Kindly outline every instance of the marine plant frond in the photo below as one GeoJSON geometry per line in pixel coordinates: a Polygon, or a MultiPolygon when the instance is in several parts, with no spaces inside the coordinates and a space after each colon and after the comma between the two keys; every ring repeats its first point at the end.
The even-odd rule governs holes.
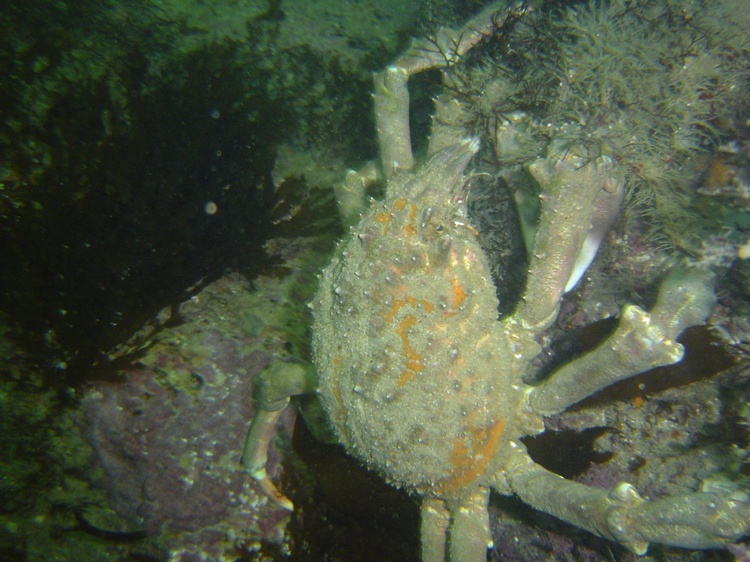
{"type": "Polygon", "coordinates": [[[266,222],[272,237],[286,237],[328,235],[339,236],[341,228],[338,211],[332,191],[318,188],[310,187],[303,176],[293,176],[287,178],[272,190],[268,190],[266,195],[267,205],[266,222]]]}

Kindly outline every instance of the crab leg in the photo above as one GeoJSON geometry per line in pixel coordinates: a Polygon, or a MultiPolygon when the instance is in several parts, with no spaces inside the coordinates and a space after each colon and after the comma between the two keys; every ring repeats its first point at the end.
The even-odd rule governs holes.
{"type": "Polygon", "coordinates": [[[451,509],[452,519],[449,535],[450,549],[450,560],[461,562],[484,562],[487,558],[487,549],[492,546],[492,539],[490,529],[488,507],[490,489],[485,487],[480,487],[467,497],[460,500],[459,504],[451,509]]]}
{"type": "Polygon", "coordinates": [[[275,435],[277,422],[289,402],[288,398],[277,410],[271,410],[259,408],[250,425],[245,442],[241,463],[250,473],[264,493],[281,507],[292,511],[294,507],[292,502],[280,492],[268,476],[266,469],[268,457],[268,449],[271,438],[275,435]]]}
{"type": "Polygon", "coordinates": [[[421,509],[422,562],[446,562],[446,553],[450,553],[447,559],[453,562],[485,562],[487,555],[487,550],[492,544],[487,506],[489,501],[489,488],[481,487],[460,500],[447,501],[437,498],[424,498],[421,509]]]}
{"type": "Polygon", "coordinates": [[[383,172],[387,180],[397,172],[411,171],[414,165],[411,143],[409,121],[409,103],[408,80],[410,76],[424,71],[453,65],[469,50],[503,24],[508,17],[518,17],[527,11],[522,7],[507,9],[505,2],[495,2],[488,6],[459,30],[440,28],[434,37],[414,39],[407,50],[383,71],[374,74],[374,100],[376,123],[383,172]],[[505,11],[503,18],[497,16],[505,11]]]}
{"type": "Polygon", "coordinates": [[[529,391],[529,403],[534,412],[541,415],[551,415],[562,411],[581,400],[614,383],[656,367],[675,363],[683,358],[683,346],[675,341],[682,331],[691,326],[703,324],[711,313],[716,300],[713,289],[713,274],[705,270],[692,270],[676,269],[663,281],[656,304],[649,314],[635,306],[628,306],[623,310],[618,328],[605,342],[587,354],[565,365],[542,383],[529,391]]]}
{"type": "Polygon", "coordinates": [[[271,440],[275,434],[277,422],[290,401],[290,396],[307,393],[314,387],[314,369],[310,364],[279,360],[274,360],[259,376],[257,395],[258,408],[250,425],[245,441],[241,463],[251,474],[265,494],[282,508],[293,510],[293,503],[280,492],[268,476],[266,469],[268,450],[271,440]]]}
{"type": "Polygon", "coordinates": [[[450,523],[450,514],[445,504],[444,500],[437,498],[425,498],[422,503],[421,510],[421,545],[422,562],[445,562],[447,535],[448,527],[450,523]]]}
{"type": "Polygon", "coordinates": [[[441,27],[433,37],[413,39],[408,49],[394,61],[393,65],[403,70],[409,76],[425,71],[448,66],[456,63],[465,54],[483,39],[491,35],[494,31],[502,26],[508,17],[520,17],[529,9],[521,4],[508,9],[506,1],[493,2],[457,30],[441,27]],[[499,16],[502,12],[506,12],[504,16],[499,16]]]}
{"type": "Polygon", "coordinates": [[[680,496],[673,496],[652,500],[643,499],[632,485],[623,482],[611,489],[598,489],[568,480],[543,468],[524,455],[518,455],[519,465],[509,472],[511,488],[525,503],[604,538],[618,542],[639,556],[645,554],[651,541],[685,548],[700,549],[723,548],[750,532],[750,503],[746,495],[730,490],[715,492],[701,492],[680,496]]]}
{"type": "Polygon", "coordinates": [[[375,91],[373,97],[382,169],[387,180],[398,172],[410,172],[414,165],[410,135],[409,110],[408,73],[403,69],[397,66],[390,66],[383,71],[373,75],[375,91]]]}
{"type": "Polygon", "coordinates": [[[535,332],[545,329],[557,318],[560,301],[593,226],[602,220],[601,215],[606,215],[604,222],[610,222],[618,212],[625,183],[614,178],[614,162],[607,156],[591,157],[585,147],[572,147],[563,152],[552,149],[546,157],[537,159],[527,168],[542,188],[542,204],[541,215],[532,252],[527,284],[517,321],[535,332]]]}

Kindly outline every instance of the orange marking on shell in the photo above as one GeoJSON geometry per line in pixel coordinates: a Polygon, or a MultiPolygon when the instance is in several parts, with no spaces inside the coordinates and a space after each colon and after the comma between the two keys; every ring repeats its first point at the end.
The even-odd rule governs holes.
{"type": "Polygon", "coordinates": [[[456,278],[452,278],[451,281],[452,304],[453,308],[459,308],[460,306],[466,298],[467,294],[456,278]]]}
{"type": "Polygon", "coordinates": [[[392,219],[392,213],[383,211],[376,214],[374,218],[375,218],[375,221],[379,223],[387,226],[391,221],[392,219]]]}
{"type": "Polygon", "coordinates": [[[397,388],[401,388],[409,381],[414,378],[415,374],[414,372],[408,370],[404,370],[401,374],[397,382],[397,388]]]}
{"type": "MultiPolygon", "coordinates": [[[[431,302],[425,299],[418,299],[412,296],[407,295],[404,299],[397,299],[393,301],[389,310],[385,313],[384,318],[389,323],[398,313],[403,306],[407,304],[413,308],[417,308],[420,304],[424,310],[429,313],[433,312],[436,306],[431,302]]],[[[396,291],[402,293],[404,291],[396,291]]],[[[405,288],[403,285],[401,288],[405,288]]]]}
{"type": "Polygon", "coordinates": [[[425,367],[420,356],[414,352],[409,355],[406,365],[408,369],[414,372],[422,371],[425,367]]]}
{"type": "Polygon", "coordinates": [[[400,300],[395,300],[391,306],[390,310],[385,313],[384,318],[388,323],[393,319],[404,304],[406,304],[406,301],[398,299],[400,300]]]}
{"type": "Polygon", "coordinates": [[[397,383],[398,388],[403,387],[409,380],[413,379],[416,373],[424,369],[424,365],[421,358],[411,345],[409,338],[409,330],[416,324],[417,320],[413,315],[409,314],[402,319],[396,330],[402,341],[402,349],[406,364],[406,368],[401,374],[397,383]]]}
{"type": "Polygon", "coordinates": [[[415,308],[420,303],[424,309],[429,313],[434,310],[434,304],[429,301],[425,299],[418,299],[411,296],[407,296],[406,299],[409,305],[415,308]]]}
{"type": "MultiPolygon", "coordinates": [[[[404,223],[401,229],[402,234],[407,237],[411,237],[417,234],[418,231],[415,224],[415,217],[416,219],[418,209],[416,205],[403,198],[399,198],[394,201],[393,208],[396,212],[405,210],[409,204],[409,212],[406,220],[400,219],[404,223]]],[[[394,218],[392,214],[390,218],[394,218]]]]}
{"type": "Polygon", "coordinates": [[[451,476],[439,481],[433,489],[439,494],[452,493],[471,484],[479,477],[484,474],[489,463],[497,452],[504,429],[505,422],[503,418],[496,420],[490,427],[469,427],[468,435],[453,438],[453,447],[449,459],[455,469],[451,476]]]}
{"type": "Polygon", "coordinates": [[[408,331],[416,324],[417,320],[413,315],[409,314],[402,319],[396,331],[402,341],[404,351],[404,355],[408,357],[413,350],[408,339],[408,331]]]}

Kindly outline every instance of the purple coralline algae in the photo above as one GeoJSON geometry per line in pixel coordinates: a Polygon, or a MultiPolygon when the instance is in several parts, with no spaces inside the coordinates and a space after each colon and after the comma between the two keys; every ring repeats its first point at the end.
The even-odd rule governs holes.
{"type": "MultiPolygon", "coordinates": [[[[273,297],[250,291],[246,280],[235,273],[212,284],[179,308],[180,326],[161,330],[150,338],[151,346],[132,368],[123,372],[121,382],[97,381],[84,396],[81,407],[83,429],[101,465],[100,484],[110,493],[113,508],[121,517],[159,539],[168,551],[170,560],[217,560],[226,555],[260,548],[261,543],[278,543],[283,551],[289,512],[268,501],[239,463],[244,435],[253,413],[253,377],[270,362],[269,348],[278,343],[274,330],[264,323],[263,309],[272,310],[273,297]],[[242,300],[266,298],[266,302],[247,303],[242,300]]],[[[279,472],[279,456],[273,451],[269,466],[275,478],[279,472]]],[[[282,419],[288,444],[294,415],[282,419]]]]}

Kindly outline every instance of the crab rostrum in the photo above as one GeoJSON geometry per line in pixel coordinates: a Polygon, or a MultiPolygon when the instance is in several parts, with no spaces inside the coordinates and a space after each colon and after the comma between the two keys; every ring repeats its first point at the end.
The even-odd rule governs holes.
{"type": "Polygon", "coordinates": [[[300,362],[276,361],[265,374],[259,409],[249,431],[243,462],[271,497],[291,510],[291,502],[277,490],[265,473],[266,452],[278,416],[293,394],[317,391],[337,437],[349,452],[392,483],[422,497],[422,560],[482,561],[491,542],[487,508],[490,489],[516,496],[534,507],[644,555],[651,541],[697,549],[720,548],[742,537],[750,526],[750,505],[745,494],[704,492],[647,501],[627,482],[604,490],[569,481],[533,462],[520,438],[544,431],[543,417],[560,412],[614,382],[681,359],[683,350],[676,337],[685,329],[705,322],[715,302],[710,271],[684,267],[674,270],[662,283],[656,304],[648,313],[635,305],[623,308],[617,329],[600,346],[563,366],[535,387],[524,383],[541,348],[538,337],[554,323],[564,291],[574,284],[621,205],[623,187],[608,156],[589,154],[584,145],[555,150],[554,142],[528,169],[544,194],[524,291],[516,311],[498,320],[498,300],[485,254],[467,217],[464,172],[480,146],[476,139],[441,133],[426,164],[414,172],[409,135],[407,81],[410,74],[451,63],[444,51],[459,57],[504,20],[492,5],[458,32],[443,30],[428,44],[415,42],[406,54],[375,78],[375,108],[387,186],[384,200],[374,202],[360,215],[354,212],[364,182],[354,173],[339,191],[342,211],[354,224],[322,276],[313,304],[313,368],[300,362]]]}

